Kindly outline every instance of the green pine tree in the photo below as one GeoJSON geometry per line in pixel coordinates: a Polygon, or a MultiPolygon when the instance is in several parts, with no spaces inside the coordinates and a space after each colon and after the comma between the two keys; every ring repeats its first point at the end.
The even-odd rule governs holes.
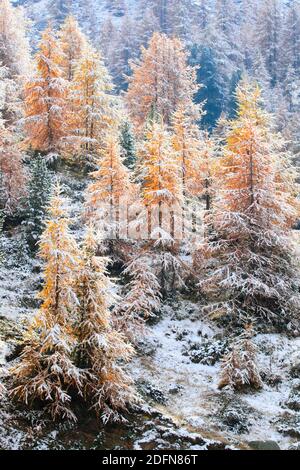
{"type": "Polygon", "coordinates": [[[48,168],[44,158],[39,154],[33,158],[30,164],[30,177],[28,187],[28,194],[26,214],[25,227],[27,243],[32,251],[36,251],[38,247],[37,245],[41,234],[44,228],[44,222],[46,210],[51,193],[51,189],[52,185],[51,180],[51,173],[48,168]]]}
{"type": "Polygon", "coordinates": [[[121,130],[120,143],[122,149],[122,153],[124,158],[124,164],[132,171],[135,167],[136,161],[136,156],[135,139],[132,130],[132,128],[129,122],[125,122],[121,130]]]}

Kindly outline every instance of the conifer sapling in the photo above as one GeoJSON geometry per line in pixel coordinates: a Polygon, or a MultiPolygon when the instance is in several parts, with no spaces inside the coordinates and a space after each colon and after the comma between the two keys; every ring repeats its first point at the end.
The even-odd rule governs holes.
{"type": "Polygon", "coordinates": [[[245,330],[237,339],[233,344],[231,352],[226,355],[223,360],[220,380],[219,385],[219,389],[222,389],[227,386],[239,391],[249,388],[259,389],[263,386],[262,381],[256,362],[256,357],[257,349],[252,340],[253,331],[251,326],[247,326],[245,330]]]}

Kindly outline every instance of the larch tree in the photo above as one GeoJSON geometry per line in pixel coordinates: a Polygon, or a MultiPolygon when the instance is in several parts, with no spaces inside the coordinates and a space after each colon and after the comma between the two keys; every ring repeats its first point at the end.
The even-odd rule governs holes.
{"type": "Polygon", "coordinates": [[[80,305],[77,328],[78,346],[77,354],[78,362],[83,378],[83,384],[82,392],[84,397],[103,422],[114,421],[122,421],[122,414],[137,400],[130,378],[124,370],[124,364],[130,360],[134,352],[130,344],[126,342],[122,334],[116,331],[112,323],[110,308],[116,300],[114,295],[115,287],[108,275],[107,266],[110,260],[106,257],[97,256],[99,244],[99,236],[95,235],[94,227],[90,226],[87,230],[82,247],[80,270],[77,282],[77,293],[80,305]]]}
{"type": "Polygon", "coordinates": [[[147,225],[147,232],[146,236],[155,249],[153,254],[157,253],[156,266],[156,272],[161,283],[164,295],[169,289],[182,284],[180,274],[180,261],[176,255],[177,243],[181,236],[181,224],[177,222],[181,220],[181,208],[183,200],[178,153],[173,149],[171,136],[160,117],[157,122],[153,121],[148,127],[145,134],[145,139],[141,144],[139,152],[140,172],[142,180],[142,200],[146,211],[147,225]]]}
{"type": "Polygon", "coordinates": [[[182,235],[184,235],[188,218],[186,212],[190,201],[197,205],[203,198],[205,201],[206,210],[210,210],[211,206],[211,174],[213,143],[206,134],[201,132],[197,124],[184,107],[180,106],[173,115],[172,120],[172,128],[173,132],[172,139],[172,144],[174,149],[177,153],[183,194],[182,235]]]}
{"type": "Polygon", "coordinates": [[[19,149],[19,142],[22,137],[20,121],[23,116],[23,110],[22,94],[24,81],[28,76],[30,72],[30,54],[29,44],[26,34],[26,22],[23,14],[22,9],[14,7],[9,0],[2,0],[0,3],[0,143],[0,170],[2,174],[3,191],[1,205],[4,210],[10,215],[20,208],[20,204],[25,193],[25,173],[23,168],[22,155],[19,149]]]}
{"type": "Polygon", "coordinates": [[[134,194],[133,185],[130,180],[130,174],[128,168],[124,165],[119,142],[119,136],[116,132],[111,132],[106,136],[103,150],[97,162],[98,169],[91,174],[94,181],[90,184],[87,190],[87,199],[86,203],[89,214],[96,220],[102,219],[106,235],[110,240],[119,239],[122,226],[122,221],[128,223],[126,215],[127,211],[127,206],[134,194]],[[122,217],[125,216],[125,221],[122,217]]]}
{"type": "Polygon", "coordinates": [[[73,16],[68,16],[65,20],[60,29],[59,34],[60,46],[63,53],[61,64],[64,79],[70,82],[74,79],[75,72],[78,61],[83,57],[88,45],[87,39],[81,30],[77,21],[73,16]]]}
{"type": "Polygon", "coordinates": [[[62,138],[65,134],[66,103],[68,90],[67,83],[64,79],[61,66],[63,54],[58,40],[52,28],[48,27],[42,34],[41,40],[39,44],[39,49],[36,55],[36,70],[34,76],[26,83],[25,90],[25,128],[27,136],[27,143],[28,147],[35,151],[50,154],[54,154],[60,151],[62,138]]]}
{"type": "Polygon", "coordinates": [[[185,194],[196,195],[201,195],[201,181],[202,161],[201,157],[204,150],[204,143],[200,129],[183,106],[180,106],[174,113],[172,118],[173,142],[173,146],[178,155],[183,189],[185,194]]]}
{"type": "MultiPolygon", "coordinates": [[[[180,167],[178,161],[178,154],[172,145],[171,135],[167,130],[161,118],[159,118],[158,122],[154,122],[148,126],[145,135],[145,139],[141,144],[139,151],[140,172],[143,179],[142,190],[144,203],[150,214],[152,209],[158,209],[158,219],[154,226],[151,225],[151,216],[148,221],[149,228],[148,237],[154,236],[153,230],[158,231],[157,235],[161,238],[163,230],[163,206],[165,205],[172,210],[182,199],[182,188],[180,176],[180,167]]],[[[165,231],[175,236],[173,228],[170,224],[165,231]]]]}
{"type": "Polygon", "coordinates": [[[44,276],[44,286],[39,296],[43,303],[32,323],[25,338],[26,342],[20,361],[12,370],[14,386],[11,391],[11,395],[27,405],[36,401],[44,404],[46,409],[54,420],[63,419],[76,421],[76,417],[71,409],[71,389],[80,390],[82,386],[80,372],[72,361],[72,354],[75,344],[75,340],[72,328],[72,321],[78,308],[78,301],[74,289],[74,282],[79,264],[79,254],[77,245],[69,229],[68,208],[65,200],[61,194],[61,188],[57,186],[50,202],[46,224],[40,243],[40,258],[45,261],[44,276]]]}
{"type": "Polygon", "coordinates": [[[0,66],[0,170],[2,178],[1,208],[8,214],[14,213],[20,206],[21,201],[25,194],[25,174],[23,166],[22,157],[18,144],[18,137],[15,131],[15,114],[8,112],[8,90],[10,82],[6,74],[7,70],[0,66]]]}
{"type": "Polygon", "coordinates": [[[69,110],[67,118],[67,138],[65,139],[66,151],[77,158],[81,158],[87,163],[93,161],[103,143],[104,138],[108,129],[115,126],[117,127],[118,113],[114,105],[114,100],[111,94],[113,87],[110,77],[101,57],[100,53],[96,52],[89,46],[86,50],[84,55],[77,63],[69,97],[69,110]]]}
{"type": "Polygon", "coordinates": [[[199,267],[204,277],[199,284],[202,291],[210,301],[208,308],[214,317],[224,317],[233,324],[256,319],[259,326],[270,324],[277,328],[297,329],[299,322],[300,299],[298,290],[299,280],[299,270],[296,265],[296,257],[291,237],[291,229],[299,213],[299,204],[296,199],[297,189],[295,182],[295,172],[291,165],[281,137],[274,132],[270,118],[261,108],[259,88],[243,80],[237,90],[238,112],[237,118],[229,123],[223,155],[219,162],[219,168],[215,175],[217,192],[215,203],[211,216],[213,230],[208,234],[200,250],[199,267]]]}
{"type": "Polygon", "coordinates": [[[151,256],[147,253],[140,253],[131,260],[126,267],[123,274],[130,277],[129,283],[125,286],[124,290],[125,294],[123,299],[118,303],[113,312],[114,316],[114,323],[117,329],[123,333],[129,341],[134,344],[138,342],[145,330],[145,322],[150,318],[154,316],[159,312],[161,305],[161,287],[158,279],[153,270],[151,256]]]}
{"type": "Polygon", "coordinates": [[[15,77],[17,80],[26,78],[31,69],[29,40],[26,35],[27,29],[26,20],[22,8],[15,8],[10,0],[1,0],[0,5],[0,64],[8,68],[10,72],[10,78],[15,77]]]}
{"type": "Polygon", "coordinates": [[[132,118],[133,122],[138,130],[141,130],[153,108],[162,117],[166,125],[170,125],[173,112],[182,104],[187,108],[193,108],[193,97],[197,90],[195,69],[187,65],[187,53],[182,42],[176,38],[169,38],[164,34],[154,33],[147,48],[142,47],[141,52],[141,58],[137,61],[132,63],[132,76],[129,77],[129,87],[126,95],[126,99],[132,118]]]}
{"type": "Polygon", "coordinates": [[[10,130],[5,128],[3,121],[1,123],[1,109],[0,111],[0,170],[2,177],[3,192],[1,196],[1,208],[8,214],[13,214],[16,210],[20,208],[21,203],[26,193],[26,186],[25,188],[26,179],[22,159],[22,155],[18,147],[18,143],[16,141],[15,136],[10,130]]]}

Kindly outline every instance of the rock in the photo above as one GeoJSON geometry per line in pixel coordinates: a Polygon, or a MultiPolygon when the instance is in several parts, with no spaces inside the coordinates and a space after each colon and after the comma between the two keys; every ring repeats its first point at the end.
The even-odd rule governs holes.
{"type": "Polygon", "coordinates": [[[223,418],[223,422],[229,427],[233,429],[237,428],[241,429],[242,428],[247,429],[247,424],[246,426],[245,418],[238,410],[230,409],[224,413],[223,418]]]}
{"type": "Polygon", "coordinates": [[[285,413],[278,422],[277,428],[279,432],[280,432],[285,435],[297,438],[300,438],[300,416],[299,414],[295,414],[285,413]]]}
{"type": "Polygon", "coordinates": [[[300,443],[294,443],[296,444],[292,444],[288,449],[289,450],[293,450],[300,451],[300,443]]]}
{"type": "Polygon", "coordinates": [[[269,440],[271,441],[252,441],[248,442],[249,447],[254,450],[281,450],[277,442],[273,441],[269,440]]]}
{"type": "Polygon", "coordinates": [[[174,395],[178,394],[183,388],[182,386],[175,384],[169,389],[169,394],[174,395]]]}
{"type": "Polygon", "coordinates": [[[183,351],[183,355],[190,357],[191,362],[198,364],[209,365],[214,365],[228,352],[227,345],[227,341],[221,340],[215,341],[217,340],[205,340],[202,342],[196,342],[190,343],[185,347],[183,351]]]}
{"type": "Polygon", "coordinates": [[[286,406],[290,409],[296,411],[300,411],[300,392],[296,390],[294,391],[292,391],[288,399],[285,403],[286,406]]]}
{"type": "Polygon", "coordinates": [[[300,357],[298,353],[291,358],[291,361],[292,365],[290,370],[290,374],[293,378],[297,378],[300,379],[300,357]]]}
{"type": "Polygon", "coordinates": [[[161,345],[159,341],[155,338],[148,337],[150,338],[145,337],[137,343],[136,348],[138,353],[144,356],[153,356],[161,345]]]}
{"type": "Polygon", "coordinates": [[[209,451],[213,451],[226,450],[226,444],[222,442],[212,441],[214,442],[210,442],[206,445],[206,449],[209,451]]]}
{"type": "Polygon", "coordinates": [[[167,401],[167,399],[162,391],[152,385],[150,382],[146,381],[140,381],[137,385],[140,392],[143,395],[150,398],[155,402],[159,404],[165,404],[167,401]]]}

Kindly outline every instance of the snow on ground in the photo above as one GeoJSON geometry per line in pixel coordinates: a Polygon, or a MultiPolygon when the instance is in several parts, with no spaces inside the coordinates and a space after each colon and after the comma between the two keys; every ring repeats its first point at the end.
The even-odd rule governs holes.
{"type": "Polygon", "coordinates": [[[215,365],[204,365],[200,363],[194,363],[184,354],[187,345],[196,342],[202,343],[219,335],[220,331],[206,321],[195,320],[198,306],[194,306],[194,313],[190,302],[183,302],[178,309],[178,304],[173,310],[170,306],[164,310],[163,319],[151,329],[151,341],[156,347],[155,355],[138,356],[131,367],[137,383],[148,381],[153,388],[157,388],[168,400],[164,403],[156,406],[162,412],[187,429],[199,432],[206,438],[222,439],[228,443],[241,444],[253,441],[274,441],[284,450],[294,443],[298,442],[297,438],[282,435],[277,429],[277,420],[284,420],[285,414],[292,415],[296,413],[287,409],[284,404],[290,394],[292,383],[289,373],[292,358],[300,349],[300,339],[289,339],[282,335],[259,335],[255,340],[260,349],[258,360],[261,371],[268,377],[282,376],[282,382],[274,385],[265,384],[263,390],[246,394],[235,394],[225,390],[220,392],[217,387],[220,364],[219,360],[215,365]],[[192,312],[192,319],[183,311],[192,312]],[[239,422],[239,413],[243,419],[239,422]],[[235,412],[237,416],[234,422],[235,412]]]}
{"type": "MultiPolygon", "coordinates": [[[[291,363],[299,361],[300,338],[288,338],[283,335],[258,335],[255,340],[259,348],[258,363],[264,377],[273,379],[266,382],[262,391],[245,394],[235,394],[225,390],[221,392],[217,389],[220,360],[224,345],[223,332],[207,320],[201,320],[198,305],[188,301],[174,301],[164,306],[160,320],[149,328],[149,332],[130,368],[138,387],[149,389],[146,401],[164,415],[178,425],[181,433],[197,433],[209,441],[217,441],[236,448],[242,448],[250,441],[275,441],[282,449],[286,449],[299,441],[299,435],[284,435],[277,429],[287,420],[299,420],[299,412],[287,408],[285,404],[289,397],[294,381],[290,375],[291,363]],[[199,350],[204,355],[204,361],[198,361],[199,350]]],[[[38,265],[22,253],[23,259],[16,259],[20,241],[14,237],[3,239],[2,246],[7,254],[0,270],[0,375],[6,375],[6,358],[11,350],[12,329],[31,317],[38,307],[34,299],[41,279],[38,265]]],[[[15,440],[14,433],[14,419],[11,426],[4,430],[8,437],[0,436],[10,447],[15,440]]],[[[149,424],[149,428],[137,445],[141,445],[150,439],[153,433],[149,424]]],[[[78,216],[78,205],[76,201],[72,204],[72,215],[78,216]]],[[[2,408],[1,413],[6,421],[6,410],[2,408]]]]}

